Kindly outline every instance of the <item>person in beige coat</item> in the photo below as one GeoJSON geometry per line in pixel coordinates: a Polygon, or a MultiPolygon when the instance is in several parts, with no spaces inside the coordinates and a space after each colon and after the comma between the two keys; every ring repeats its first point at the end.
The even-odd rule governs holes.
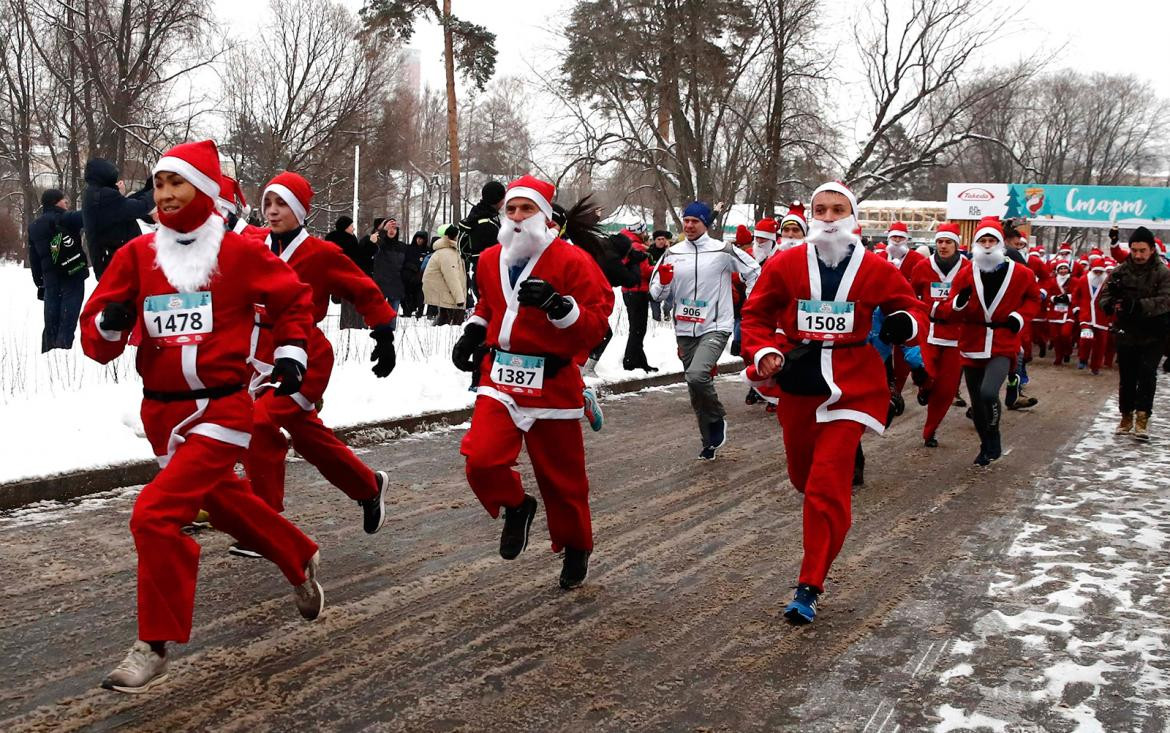
{"type": "Polygon", "coordinates": [[[433,251],[422,277],[422,284],[425,303],[438,308],[438,314],[433,325],[462,325],[464,318],[467,287],[466,273],[454,239],[456,228],[452,225],[444,230],[444,235],[433,243],[433,251]]]}

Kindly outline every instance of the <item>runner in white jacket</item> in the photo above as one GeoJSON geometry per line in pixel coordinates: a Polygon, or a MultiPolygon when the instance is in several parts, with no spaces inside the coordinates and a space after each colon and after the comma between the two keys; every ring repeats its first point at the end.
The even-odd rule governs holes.
{"type": "Polygon", "coordinates": [[[716,392],[713,373],[734,327],[734,313],[732,299],[732,275],[737,272],[749,294],[761,269],[753,258],[732,245],[711,238],[706,232],[713,218],[711,208],[701,202],[692,202],[683,212],[684,241],[669,248],[653,271],[650,283],[650,295],[656,302],[671,297],[675,304],[675,330],[693,408],[697,417],[703,446],[699,459],[713,461],[717,449],[726,442],[725,411],[716,392]]]}

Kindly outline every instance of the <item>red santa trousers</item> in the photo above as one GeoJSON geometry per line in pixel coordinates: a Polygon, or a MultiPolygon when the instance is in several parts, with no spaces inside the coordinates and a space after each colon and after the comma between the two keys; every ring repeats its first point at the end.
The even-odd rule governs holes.
{"type": "Polygon", "coordinates": [[[1080,337],[1078,343],[1078,359],[1082,362],[1087,362],[1091,371],[1099,371],[1104,363],[1106,355],[1108,331],[1102,329],[1092,328],[1092,338],[1080,337]]]}
{"type": "Polygon", "coordinates": [[[1047,346],[1050,342],[1049,331],[1049,325],[1047,321],[1037,320],[1033,320],[1031,326],[1031,339],[1026,352],[1030,354],[1032,349],[1038,344],[1043,348],[1047,346]]]}
{"type": "Polygon", "coordinates": [[[355,500],[370,499],[377,495],[376,475],[320,419],[315,409],[305,410],[289,396],[278,396],[271,390],[267,390],[255,402],[253,434],[247,458],[247,472],[254,492],[276,511],[284,512],[285,461],[289,442],[281,432],[281,427],[291,436],[292,446],[308,462],[316,468],[327,481],[355,500]]]}
{"type": "Polygon", "coordinates": [[[1065,357],[1071,356],[1074,342],[1073,337],[1076,326],[1072,321],[1067,321],[1062,323],[1051,323],[1049,324],[1054,350],[1054,365],[1058,366],[1062,364],[1065,357]]]}
{"type": "Polygon", "coordinates": [[[1035,331],[1036,323],[1033,321],[1028,321],[1023,327],[1020,333],[1021,338],[1020,340],[1024,363],[1028,363],[1032,361],[1033,355],[1033,344],[1036,337],[1035,331]]]}
{"type": "Polygon", "coordinates": [[[290,583],[297,586],[305,581],[304,568],[318,548],[314,542],[250,491],[247,483],[234,474],[234,464],[242,458],[245,450],[201,435],[191,435],[178,447],[166,467],[142,491],[134,506],[130,522],[138,557],[138,611],[139,639],[147,641],[172,641],[186,644],[190,637],[200,545],[182,532],[183,525],[191,521],[202,507],[207,510],[216,527],[276,563],[290,583]]]}
{"type": "Polygon", "coordinates": [[[924,344],[921,349],[926,368],[933,378],[933,384],[926,410],[926,420],[922,434],[924,440],[934,435],[952,404],[959,388],[962,371],[961,356],[958,348],[924,344]]]}
{"type": "Polygon", "coordinates": [[[466,474],[471,488],[491,516],[497,518],[502,507],[515,507],[521,503],[525,494],[519,473],[514,470],[522,443],[526,446],[545,507],[552,548],[555,553],[565,547],[581,550],[592,550],[593,545],[583,438],[579,421],[564,419],[537,420],[526,433],[516,427],[506,407],[495,399],[482,396],[477,398],[470,428],[462,441],[461,452],[466,458],[466,474]]]}
{"type": "Polygon", "coordinates": [[[816,423],[816,408],[827,399],[822,396],[800,396],[785,393],[779,404],[778,415],[782,428],[789,475],[794,487],[803,493],[803,557],[798,582],[822,589],[830,567],[842,547],[851,523],[851,486],[855,456],[865,426],[850,420],[816,423]]]}

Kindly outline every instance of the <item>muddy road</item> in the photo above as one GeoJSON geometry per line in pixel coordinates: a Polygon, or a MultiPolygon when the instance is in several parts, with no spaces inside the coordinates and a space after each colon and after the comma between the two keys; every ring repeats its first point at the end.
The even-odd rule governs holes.
{"type": "MultiPolygon", "coordinates": [[[[1004,412],[1005,458],[986,470],[971,466],[978,440],[961,410],[954,408],[940,431],[938,450],[921,447],[922,409],[912,402],[884,438],[866,437],[867,483],[854,500],[854,528],[835,566],[815,626],[793,629],[781,619],[800,561],[800,501],[787,481],[779,430],[762,408],[743,405],[744,388],[734,378],[721,378],[718,388],[729,409],[729,444],[712,464],[695,461],[700,445],[684,387],[661,388],[606,401],[606,430],[587,436],[596,547],[586,587],[566,594],[555,584],[561,561],[550,553],[542,513],[533,526],[530,549],[510,564],[497,557],[499,527],[481,509],[464,481],[458,447],[462,430],[400,439],[362,451],[370,465],[388,470],[392,481],[386,527],[373,538],[361,533],[360,510],[301,461],[289,465],[288,515],[320,543],[327,610],[315,624],[299,620],[289,589],[273,565],[228,556],[229,537],[211,531],[198,535],[203,551],[192,644],[173,647],[169,682],[146,695],[128,697],[96,688],[134,640],[134,547],[127,527],[133,489],[78,503],[0,514],[0,730],[534,730],[861,730],[872,710],[822,699],[829,691],[816,682],[853,649],[870,645],[908,588],[927,583],[964,558],[981,526],[1014,522],[1020,493],[1058,457],[1115,386],[1113,375],[1092,379],[1081,371],[1036,367],[1032,391],[1042,402],[1032,412],[1004,412]]],[[[914,634],[903,634],[867,657],[864,669],[875,681],[908,658],[914,634]]],[[[972,600],[987,588],[970,587],[972,600]]]]}

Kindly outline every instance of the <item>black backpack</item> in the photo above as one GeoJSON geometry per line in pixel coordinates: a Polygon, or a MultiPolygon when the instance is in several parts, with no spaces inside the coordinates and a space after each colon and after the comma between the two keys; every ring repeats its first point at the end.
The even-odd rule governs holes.
{"type": "Polygon", "coordinates": [[[76,238],[62,227],[58,220],[55,224],[55,233],[50,242],[50,254],[53,263],[59,273],[72,276],[84,272],[88,267],[88,262],[80,243],[76,238]]]}

